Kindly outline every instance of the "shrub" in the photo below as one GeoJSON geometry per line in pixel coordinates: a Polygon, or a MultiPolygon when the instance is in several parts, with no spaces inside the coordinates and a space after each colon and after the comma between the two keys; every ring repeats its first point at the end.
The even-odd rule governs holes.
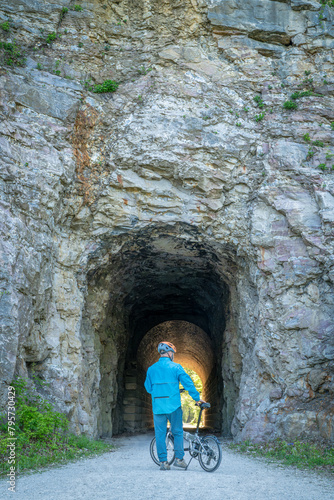
{"type": "Polygon", "coordinates": [[[290,100],[289,100],[285,102],[283,106],[286,109],[292,110],[293,109],[297,109],[297,107],[298,107],[296,103],[290,100]]]}
{"type": "Polygon", "coordinates": [[[81,5],[74,5],[74,10],[78,12],[82,11],[83,9],[81,5]]]}
{"type": "Polygon", "coordinates": [[[53,32],[49,34],[48,35],[46,39],[47,44],[48,43],[52,43],[57,38],[57,34],[54,32],[53,32]]]}
{"type": "Polygon", "coordinates": [[[8,32],[10,30],[10,26],[8,21],[5,22],[0,24],[1,29],[4,31],[8,32]]]}
{"type": "Polygon", "coordinates": [[[68,433],[69,423],[65,415],[55,410],[52,404],[43,398],[37,391],[37,387],[42,387],[48,384],[34,376],[35,386],[28,386],[28,379],[18,378],[11,383],[15,390],[15,426],[10,426],[10,432],[8,428],[10,424],[4,413],[0,419],[0,475],[5,475],[9,471],[8,454],[8,445],[11,435],[15,434],[17,470],[32,469],[51,464],[67,461],[74,458],[110,451],[112,447],[103,442],[93,441],[84,436],[75,436],[68,433]]]}
{"type": "Polygon", "coordinates": [[[307,142],[310,142],[311,138],[310,140],[310,136],[309,133],[307,133],[303,135],[303,139],[307,142]]]}
{"type": "Polygon", "coordinates": [[[22,52],[20,47],[16,45],[16,41],[15,39],[13,43],[0,42],[0,49],[2,53],[2,58],[5,64],[9,66],[24,66],[26,60],[22,52]]]}
{"type": "Polygon", "coordinates": [[[31,389],[27,387],[27,379],[19,378],[11,383],[15,389],[16,397],[16,433],[24,433],[27,440],[34,439],[45,441],[54,438],[52,437],[63,435],[68,428],[68,422],[65,415],[54,410],[53,406],[49,402],[42,398],[35,388],[31,389]]]}
{"type": "Polygon", "coordinates": [[[102,84],[98,84],[94,86],[93,92],[98,93],[102,93],[115,92],[117,89],[119,85],[118,83],[112,80],[105,80],[102,84]]]}
{"type": "Polygon", "coordinates": [[[63,7],[60,14],[60,21],[62,21],[62,20],[68,12],[68,8],[67,7],[63,7]]]}
{"type": "Polygon", "coordinates": [[[291,95],[291,99],[295,100],[306,96],[310,96],[313,95],[313,92],[310,90],[306,91],[299,92],[299,90],[291,95]]]}
{"type": "Polygon", "coordinates": [[[315,146],[322,147],[324,146],[324,143],[323,142],[319,140],[316,140],[311,143],[315,146]]]}

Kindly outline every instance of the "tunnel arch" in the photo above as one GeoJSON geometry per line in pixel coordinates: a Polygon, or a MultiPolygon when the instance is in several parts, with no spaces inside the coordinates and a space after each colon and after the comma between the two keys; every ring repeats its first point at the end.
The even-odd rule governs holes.
{"type": "Polygon", "coordinates": [[[150,398],[142,388],[143,383],[148,367],[159,360],[159,355],[157,351],[157,346],[160,341],[165,339],[173,343],[177,349],[174,360],[176,363],[180,363],[184,368],[189,368],[194,371],[200,376],[203,386],[202,398],[212,402],[212,409],[205,416],[205,425],[215,424],[216,429],[220,428],[220,416],[215,415],[214,413],[218,406],[216,402],[218,395],[218,389],[220,375],[216,368],[219,366],[215,355],[212,341],[205,331],[193,324],[186,321],[175,320],[173,321],[167,321],[154,327],[147,332],[140,343],[137,353],[137,362],[138,392],[137,411],[141,418],[141,422],[148,426],[152,425],[151,403],[150,398]]]}
{"type": "MultiPolygon", "coordinates": [[[[146,335],[155,329],[187,322],[194,331],[203,331],[211,346],[214,358],[210,375],[215,393],[213,400],[217,402],[208,421],[209,425],[229,435],[237,406],[242,365],[241,347],[243,324],[238,295],[240,264],[245,268],[245,262],[236,256],[236,252],[232,245],[219,246],[190,225],[155,227],[120,235],[106,240],[90,259],[86,305],[82,320],[83,332],[89,345],[95,344],[94,355],[99,355],[99,365],[95,380],[93,404],[98,424],[97,433],[101,436],[108,436],[125,431],[146,429],[151,418],[147,418],[150,402],[147,398],[144,406],[143,381],[146,367],[137,360],[141,344],[146,335]]],[[[243,269],[242,285],[246,290],[249,285],[243,269]]],[[[197,372],[204,374],[204,369],[197,363],[197,372]]],[[[195,355],[192,364],[185,359],[194,370],[195,355]]],[[[247,324],[247,337],[252,327],[247,324]]],[[[251,299],[246,307],[252,307],[251,299]]],[[[208,380],[205,385],[208,392],[208,380]]]]}

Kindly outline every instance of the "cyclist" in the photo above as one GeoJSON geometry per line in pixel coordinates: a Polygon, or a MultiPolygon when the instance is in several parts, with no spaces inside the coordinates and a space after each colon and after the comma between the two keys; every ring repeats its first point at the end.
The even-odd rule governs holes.
{"type": "Polygon", "coordinates": [[[183,435],[182,412],[179,385],[179,381],[197,403],[204,403],[194,385],[193,381],[180,364],[174,363],[175,346],[169,342],[163,341],[158,344],[158,351],[160,355],[159,361],[148,368],[145,383],[144,383],[146,391],[151,394],[152,398],[153,414],[157,451],[160,463],[160,470],[169,470],[170,468],[167,459],[166,439],[167,425],[167,420],[169,420],[171,425],[171,431],[174,437],[174,449],[176,458],[173,465],[185,469],[187,465],[184,459],[183,435]]]}

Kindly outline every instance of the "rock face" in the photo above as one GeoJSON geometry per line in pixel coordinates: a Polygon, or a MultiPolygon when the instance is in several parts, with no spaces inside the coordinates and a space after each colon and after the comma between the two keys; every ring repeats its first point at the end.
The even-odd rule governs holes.
{"type": "Polygon", "coordinates": [[[30,376],[33,370],[51,383],[45,394],[69,415],[73,430],[97,436],[143,427],[148,423],[149,400],[141,387],[146,368],[153,359],[151,352],[158,332],[181,342],[180,359],[201,370],[206,381],[205,394],[215,402],[207,422],[237,439],[334,439],[334,266],[333,243],[334,201],[334,131],[333,10],[313,0],[272,1],[268,0],[142,0],[86,1],[76,11],[70,1],[0,0],[1,25],[1,42],[15,43],[26,56],[26,64],[18,54],[10,64],[7,44],[0,49],[3,64],[0,77],[1,148],[1,282],[0,310],[1,332],[2,403],[6,402],[6,388],[15,375],[30,376]],[[94,85],[108,79],[121,82],[115,93],[93,93],[94,85]]]}

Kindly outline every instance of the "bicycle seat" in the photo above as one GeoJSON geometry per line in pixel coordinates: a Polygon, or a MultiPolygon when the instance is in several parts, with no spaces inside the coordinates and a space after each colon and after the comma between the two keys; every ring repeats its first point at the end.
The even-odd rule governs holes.
{"type": "Polygon", "coordinates": [[[201,409],[209,408],[211,407],[210,403],[203,403],[200,405],[201,409]]]}

